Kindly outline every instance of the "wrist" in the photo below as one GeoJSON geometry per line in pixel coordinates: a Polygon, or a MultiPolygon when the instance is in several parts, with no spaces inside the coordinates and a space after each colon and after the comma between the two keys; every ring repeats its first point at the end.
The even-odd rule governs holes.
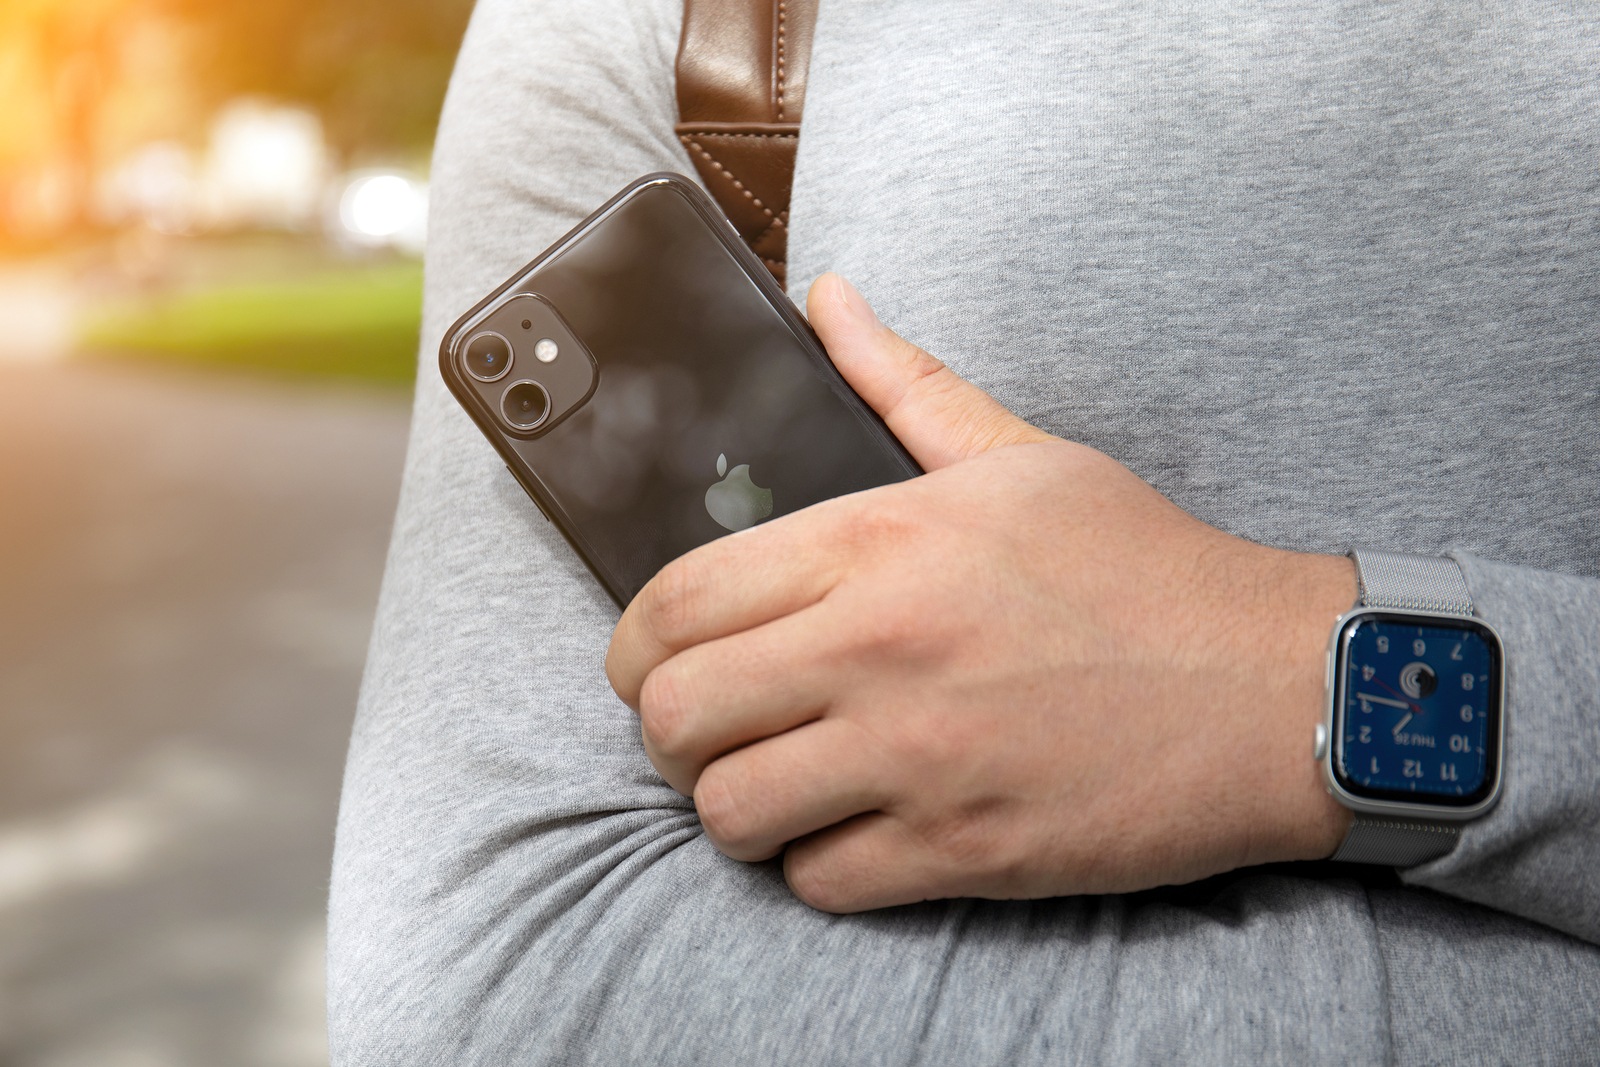
{"type": "Polygon", "coordinates": [[[1279,552],[1275,565],[1266,617],[1267,625],[1277,627],[1275,646],[1283,668],[1270,727],[1274,774],[1268,776],[1263,800],[1269,807],[1258,814],[1267,830],[1255,838],[1266,853],[1255,862],[1324,859],[1333,854],[1348,833],[1352,814],[1328,793],[1311,750],[1315,729],[1325,716],[1328,639],[1337,620],[1358,599],[1355,569],[1348,557],[1279,552]]]}

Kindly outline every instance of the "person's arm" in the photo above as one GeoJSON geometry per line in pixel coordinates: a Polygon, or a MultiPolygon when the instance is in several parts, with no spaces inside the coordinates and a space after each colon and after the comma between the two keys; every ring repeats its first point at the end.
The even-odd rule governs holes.
{"type": "Polygon", "coordinates": [[[1354,567],[1343,557],[1277,551],[1234,537],[1190,517],[1109,456],[1038,430],[878,321],[859,293],[832,274],[811,288],[809,315],[835,364],[928,473],[914,480],[830,501],[704,546],[667,565],[627,608],[612,645],[607,668],[620,696],[640,712],[646,749],[667,780],[694,801],[709,835],[731,857],[761,861],[782,853],[791,887],[823,910],[856,911],[943,897],[1024,898],[1135,891],[1264,863],[1326,858],[1342,840],[1351,818],[1323,789],[1308,744],[1322,712],[1323,661],[1330,626],[1355,600],[1354,567]]]}
{"type": "Polygon", "coordinates": [[[1383,1059],[1387,1046],[1384,971],[1361,888],[1277,876],[1213,887],[1187,905],[1091,898],[1013,903],[945,902],[841,919],[812,909],[791,895],[778,865],[737,863],[716,852],[689,803],[656,775],[641,746],[638,720],[608,688],[603,659],[618,612],[443,389],[433,365],[438,339],[452,319],[633,177],[656,169],[690,169],[672,134],[672,63],[681,8],[677,0],[598,0],[583,5],[486,0],[475,14],[446,106],[435,163],[421,372],[405,482],[352,743],[338,827],[329,916],[329,1014],[336,1064],[812,1063],[1331,1062],[1383,1059]]]}
{"type": "MultiPolygon", "coordinates": [[[[777,864],[734,862],[711,846],[689,802],[658,777],[640,744],[639,721],[609,690],[602,665],[617,611],[443,389],[433,365],[439,337],[455,317],[633,177],[654,169],[690,169],[672,133],[672,62],[681,11],[679,0],[595,0],[584,5],[486,0],[475,15],[446,106],[435,165],[422,358],[411,451],[346,774],[329,903],[329,1017],[336,1064],[917,1063],[1379,1062],[1390,1059],[1387,959],[1408,930],[1380,931],[1359,883],[1250,872],[1174,893],[1016,902],[953,900],[840,918],[811,909],[792,895],[777,864]]],[[[1589,948],[1508,918],[1495,925],[1493,946],[1452,935],[1435,953],[1467,968],[1492,949],[1497,959],[1582,958],[1589,948]]],[[[1515,982],[1491,1001],[1563,1042],[1582,1041],[1563,1005],[1515,982]]],[[[1452,1036],[1484,1056],[1512,1031],[1484,1031],[1473,1011],[1490,995],[1452,1000],[1452,1036]]],[[[1479,910],[1411,892],[1427,917],[1470,920],[1479,910]]],[[[1428,1005],[1433,983],[1415,983],[1409,1003],[1428,1005]]]]}
{"type": "MultiPolygon", "coordinates": [[[[694,800],[709,834],[729,856],[753,861],[782,854],[791,886],[815,907],[849,912],[941,896],[1032,897],[1140,890],[1264,862],[1328,857],[1344,837],[1350,816],[1324,792],[1307,744],[1323,706],[1323,655],[1334,618],[1354,602],[1354,573],[1346,558],[1275,552],[1194,521],[1110,458],[1036,430],[877,321],[858,293],[834,275],[813,286],[809,313],[836,364],[930,473],[924,478],[823,505],[698,549],[666,567],[625,612],[607,662],[619,694],[640,711],[647,750],[667,780],[694,800]]],[[[1506,802],[1468,830],[1456,854],[1408,874],[1417,882],[1600,941],[1600,764],[1588,757],[1600,744],[1600,582],[1465,559],[1485,616],[1504,627],[1511,675],[1506,802]]]]}
{"type": "Polygon", "coordinates": [[[1588,941],[1600,943],[1600,581],[1458,555],[1479,614],[1496,626],[1505,642],[1508,665],[1506,761],[1503,799],[1487,817],[1466,827],[1456,850],[1441,859],[1403,873],[1405,880],[1538,921],[1588,941]]]}

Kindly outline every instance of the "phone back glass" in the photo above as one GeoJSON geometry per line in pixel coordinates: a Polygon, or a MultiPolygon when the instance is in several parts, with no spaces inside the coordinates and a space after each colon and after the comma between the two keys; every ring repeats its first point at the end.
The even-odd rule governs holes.
{"type": "MultiPolygon", "coordinates": [[[[707,491],[724,479],[718,463],[737,478],[742,464],[756,486],[770,489],[774,519],[826,499],[911,477],[918,469],[883,426],[833,370],[815,339],[755,258],[726,232],[704,196],[678,179],[656,178],[635,183],[457,325],[446,339],[440,364],[453,390],[614,597],[625,604],[667,561],[729,532],[710,514],[707,491]],[[599,376],[591,398],[540,437],[510,434],[462,374],[457,353],[492,309],[522,293],[539,294],[552,305],[592,354],[599,376]]],[[[508,381],[540,374],[528,341],[517,340],[508,381]]]]}

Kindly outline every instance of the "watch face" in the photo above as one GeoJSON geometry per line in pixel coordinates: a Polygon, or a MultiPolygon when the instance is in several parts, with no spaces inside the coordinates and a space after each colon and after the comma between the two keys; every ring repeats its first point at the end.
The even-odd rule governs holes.
{"type": "Polygon", "coordinates": [[[1498,768],[1502,656],[1499,641],[1488,628],[1474,620],[1425,617],[1401,613],[1371,612],[1351,617],[1339,634],[1340,672],[1336,694],[1334,771],[1340,785],[1353,795],[1372,799],[1468,807],[1487,797],[1493,789],[1498,768]]]}

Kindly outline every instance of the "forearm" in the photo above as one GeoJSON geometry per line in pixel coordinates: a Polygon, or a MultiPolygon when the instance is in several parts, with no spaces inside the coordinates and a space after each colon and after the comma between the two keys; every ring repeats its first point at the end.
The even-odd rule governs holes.
{"type": "Polygon", "coordinates": [[[1479,613],[1500,631],[1506,646],[1508,678],[1504,790],[1501,802],[1487,817],[1465,827],[1458,847],[1449,856],[1404,873],[1405,880],[1532,919],[1592,942],[1600,942],[1600,758],[1600,585],[1600,581],[1458,555],[1479,613]]]}
{"type": "Polygon", "coordinates": [[[346,776],[330,899],[329,1010],[334,1061],[341,1064],[691,1063],[1139,1063],[1161,1058],[1206,1062],[1324,1062],[1382,1058],[1385,1010],[1364,900],[1348,888],[1282,880],[1231,894],[1218,910],[1081,898],[1028,904],[942,903],[843,920],[813,911],[790,894],[776,865],[731,862],[710,847],[688,802],[656,776],[640,746],[638,722],[608,689],[600,660],[616,614],[602,592],[446,394],[432,366],[435,343],[451,319],[631,177],[662,167],[682,169],[671,134],[671,46],[676,3],[667,1],[586,6],[492,2],[479,6],[447,107],[436,165],[421,376],[406,479],[346,776]],[[1319,997],[1285,997],[1257,979],[1266,970],[1297,991],[1345,980],[1353,989],[1336,1015],[1319,997]],[[1207,996],[1195,998],[1190,974],[1204,967],[1207,996]]]}

